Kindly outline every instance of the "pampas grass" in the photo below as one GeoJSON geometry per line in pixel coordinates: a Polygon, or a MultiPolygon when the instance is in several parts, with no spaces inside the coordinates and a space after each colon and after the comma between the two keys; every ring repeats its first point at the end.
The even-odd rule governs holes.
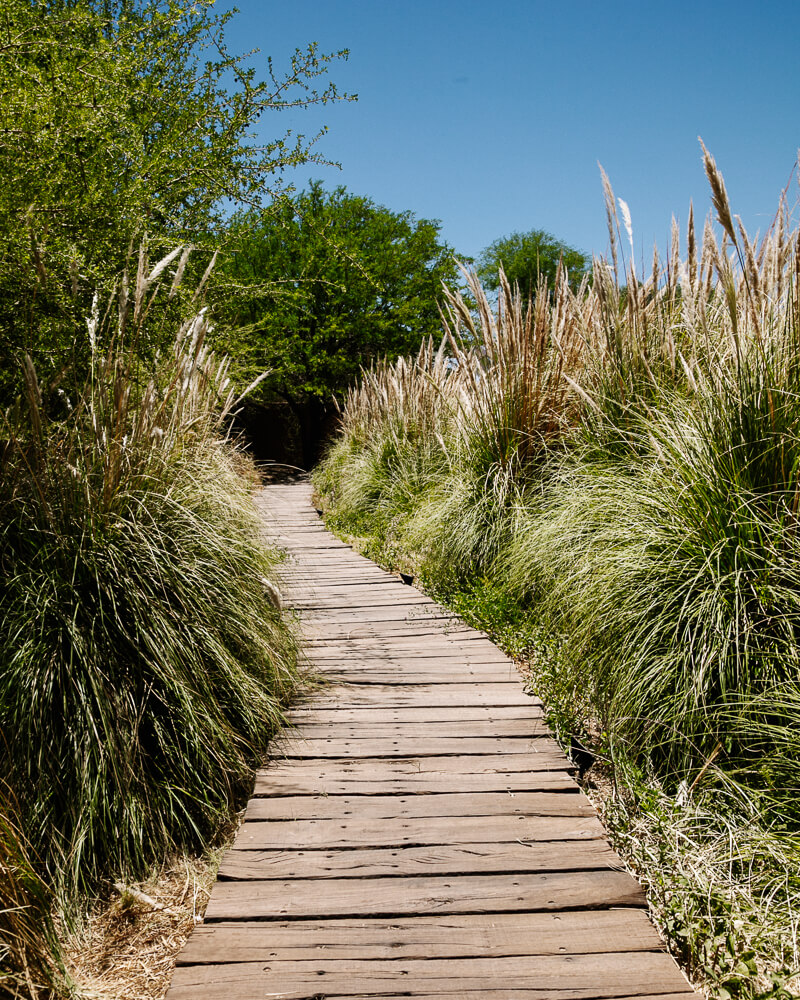
{"type": "MultiPolygon", "coordinates": [[[[784,199],[772,227],[758,246],[734,220],[724,183],[711,155],[702,147],[723,243],[707,222],[699,251],[690,210],[686,261],[680,258],[680,237],[675,224],[668,258],[643,278],[621,257],[617,200],[604,174],[613,263],[596,260],[592,279],[575,293],[562,278],[527,304],[501,275],[497,309],[493,311],[474,275],[464,272],[468,293],[445,293],[444,338],[435,363],[402,361],[369,374],[345,404],[335,462],[322,471],[336,506],[367,518],[380,511],[400,542],[417,553],[432,575],[496,573],[526,600],[547,589],[543,612],[572,639],[578,661],[615,662],[616,692],[602,695],[607,720],[636,716],[636,701],[652,678],[652,699],[638,714],[644,718],[669,693],[687,716],[737,691],[749,691],[745,677],[772,673],[773,662],[793,664],[794,520],[797,508],[798,234],[791,230],[784,199]],[[619,626],[632,659],[608,638],[614,620],[619,626]],[[627,687],[638,694],[629,705],[618,692],[627,687]],[[598,605],[591,614],[581,594],[598,605]]],[[[621,203],[625,232],[633,225],[626,205],[621,203]]]]}
{"type": "MultiPolygon", "coordinates": [[[[532,648],[534,681],[562,738],[592,739],[600,759],[613,761],[620,789],[612,822],[653,892],[660,927],[693,974],[720,995],[779,996],[796,970],[797,842],[800,739],[800,239],[782,197],[774,223],[760,241],[751,238],[732,211],[722,174],[703,146],[714,212],[698,230],[690,207],[684,255],[674,219],[669,251],[643,276],[626,257],[634,221],[604,175],[611,261],[595,260],[591,279],[575,293],[561,280],[528,303],[502,279],[496,311],[467,274],[468,294],[445,293],[443,344],[436,369],[404,361],[365,378],[343,408],[341,437],[317,474],[317,484],[338,525],[377,539],[377,547],[421,575],[440,597],[477,610],[482,594],[493,594],[504,621],[523,620],[532,648]],[[391,380],[403,383],[403,393],[386,391],[391,380]],[[416,416],[425,399],[428,419],[416,416]]],[[[476,611],[478,625],[491,629],[501,623],[476,611]]]]}
{"type": "Polygon", "coordinates": [[[170,257],[150,268],[141,254],[136,283],[103,306],[97,303],[88,322],[92,361],[86,385],[59,419],[51,416],[30,361],[26,367],[26,397],[6,415],[0,491],[0,554],[5,568],[0,607],[5,626],[0,652],[0,727],[6,735],[0,757],[18,796],[18,812],[43,873],[67,909],[111,876],[136,877],[172,849],[202,847],[237,803],[296,682],[292,641],[277,611],[265,597],[260,578],[271,576],[274,557],[264,550],[247,482],[237,473],[235,452],[224,439],[227,415],[236,401],[225,366],[204,345],[209,323],[201,311],[180,328],[171,352],[146,365],[142,345],[159,312],[158,278],[167,272],[170,257]]]}

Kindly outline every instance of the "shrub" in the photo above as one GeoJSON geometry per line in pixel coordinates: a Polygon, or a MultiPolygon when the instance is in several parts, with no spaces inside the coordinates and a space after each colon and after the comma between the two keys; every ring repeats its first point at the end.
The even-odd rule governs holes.
{"type": "Polygon", "coordinates": [[[176,847],[199,847],[229,813],[280,718],[280,706],[295,682],[292,642],[278,614],[265,599],[259,578],[270,573],[275,558],[265,552],[247,484],[236,471],[234,450],[221,436],[233,400],[225,369],[203,345],[208,323],[202,313],[183,325],[172,354],[146,371],[138,353],[156,292],[148,290],[165,266],[164,260],[148,275],[141,262],[134,294],[101,321],[97,308],[89,322],[93,359],[89,381],[79,399],[65,401],[61,419],[50,417],[31,364],[26,371],[27,398],[7,415],[0,494],[0,613],[6,625],[0,653],[0,726],[7,736],[0,757],[19,794],[20,819],[50,879],[66,899],[112,872],[136,876],[153,860],[176,847]]]}

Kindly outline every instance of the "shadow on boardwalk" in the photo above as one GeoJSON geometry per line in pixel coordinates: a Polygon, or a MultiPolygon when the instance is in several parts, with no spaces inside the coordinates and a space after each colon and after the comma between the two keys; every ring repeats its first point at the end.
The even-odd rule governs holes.
{"type": "Polygon", "coordinates": [[[274,746],[275,759],[259,773],[243,826],[224,860],[203,925],[195,930],[180,958],[167,1000],[262,1000],[267,997],[300,998],[413,997],[431,1000],[662,997],[694,996],[648,920],[643,892],[608,845],[593,809],[572,778],[572,767],[544,726],[540,702],[524,694],[516,668],[491,642],[327,533],[310,504],[310,486],[299,483],[265,487],[258,500],[270,533],[292,553],[281,582],[287,605],[300,610],[307,657],[329,683],[291,714],[292,726],[274,746]]]}

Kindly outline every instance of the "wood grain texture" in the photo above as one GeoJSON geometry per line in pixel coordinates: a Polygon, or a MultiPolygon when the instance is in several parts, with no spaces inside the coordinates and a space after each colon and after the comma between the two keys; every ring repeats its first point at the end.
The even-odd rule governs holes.
{"type": "Polygon", "coordinates": [[[171,997],[237,1000],[262,1000],[266,996],[278,996],[283,1000],[314,997],[409,996],[462,997],[465,991],[498,997],[512,997],[522,991],[539,998],[557,997],[568,1000],[685,994],[690,991],[676,967],[662,964],[652,952],[627,951],[615,953],[570,955],[416,960],[412,959],[356,961],[279,961],[187,966],[177,968],[171,997]]]}
{"type": "Polygon", "coordinates": [[[408,817],[487,816],[595,816],[594,809],[586,797],[576,789],[572,792],[543,791],[451,793],[357,796],[322,794],[314,796],[276,798],[272,797],[251,800],[247,814],[248,821],[263,820],[286,821],[298,819],[345,819],[353,816],[364,822],[379,819],[400,820],[408,817]]]}
{"type": "MultiPolygon", "coordinates": [[[[539,703],[521,691],[519,684],[498,683],[470,684],[456,682],[445,686],[437,685],[383,685],[357,686],[341,682],[320,687],[315,693],[313,705],[320,708],[335,707],[355,708],[365,706],[383,705],[389,707],[422,706],[430,707],[485,706],[529,706],[532,702],[539,703]]],[[[305,706],[311,703],[305,700],[301,703],[305,706]]]]}
{"type": "Polygon", "coordinates": [[[387,916],[408,914],[483,913],[644,906],[644,896],[640,887],[626,872],[600,871],[443,876],[361,879],[327,879],[321,888],[317,879],[221,881],[216,887],[206,913],[205,921],[299,917],[348,916],[387,916]]]}
{"type": "Polygon", "coordinates": [[[492,756],[404,758],[400,759],[346,759],[275,761],[272,766],[257,773],[253,797],[271,796],[416,794],[421,795],[451,792],[570,791],[576,787],[567,760],[554,757],[548,762],[539,756],[531,763],[527,755],[507,755],[499,760],[492,756]]]}
{"type": "Polygon", "coordinates": [[[306,738],[301,740],[292,738],[291,733],[284,733],[274,744],[275,755],[291,758],[317,759],[331,757],[360,757],[381,758],[420,756],[488,754],[506,755],[548,753],[555,756],[560,752],[554,741],[544,736],[498,737],[466,737],[442,736],[375,739],[337,738],[306,738]]]}
{"type": "Polygon", "coordinates": [[[227,852],[219,870],[220,878],[243,880],[299,877],[306,878],[357,878],[408,875],[446,875],[562,871],[569,865],[569,871],[623,869],[620,859],[605,841],[573,841],[567,853],[562,842],[468,844],[460,845],[449,844],[398,849],[302,850],[266,851],[233,849],[227,852]]]}
{"type": "Polygon", "coordinates": [[[234,843],[236,848],[269,849],[413,846],[442,844],[487,843],[584,840],[603,838],[603,829],[596,817],[532,816],[470,817],[410,817],[388,821],[384,819],[362,821],[358,818],[297,820],[282,822],[262,822],[246,820],[237,833],[234,843]]]}
{"type": "Polygon", "coordinates": [[[166,1000],[347,1000],[410,997],[420,1000],[675,1000],[693,995],[649,923],[644,895],[609,845],[593,808],[573,780],[574,768],[550,735],[540,701],[526,694],[517,667],[482,634],[329,534],[310,504],[310,487],[303,483],[271,486],[254,494],[267,535],[282,542],[288,554],[275,576],[286,607],[296,611],[307,666],[322,682],[289,712],[287,728],[271,747],[269,764],[258,771],[244,822],[223,860],[203,926],[196,928],[181,956],[166,1000]]]}
{"type": "Polygon", "coordinates": [[[374,723],[415,723],[436,724],[456,722],[463,723],[476,721],[493,723],[502,723],[508,720],[523,720],[540,721],[543,713],[540,704],[532,703],[528,706],[507,706],[487,707],[471,705],[457,706],[449,705],[440,707],[435,713],[424,707],[402,707],[390,704],[373,707],[352,707],[345,703],[335,708],[321,708],[314,705],[296,707],[286,714],[288,722],[296,726],[317,725],[356,725],[360,727],[374,723]]]}
{"type": "Polygon", "coordinates": [[[634,951],[658,951],[661,940],[643,911],[628,908],[592,911],[535,912],[484,914],[421,916],[368,921],[356,919],[304,920],[270,922],[267,935],[263,922],[219,922],[198,926],[181,956],[180,964],[215,964],[225,962],[262,962],[272,960],[348,960],[495,957],[521,955],[552,955],[634,951]]]}

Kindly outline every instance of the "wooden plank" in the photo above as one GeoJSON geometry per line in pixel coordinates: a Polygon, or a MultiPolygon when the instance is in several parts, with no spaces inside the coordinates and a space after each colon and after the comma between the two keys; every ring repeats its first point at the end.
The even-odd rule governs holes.
{"type": "Polygon", "coordinates": [[[329,621],[318,623],[307,620],[303,621],[303,642],[308,648],[313,649],[320,645],[329,645],[335,640],[345,643],[348,648],[351,643],[360,641],[374,643],[377,637],[385,641],[390,639],[397,649],[403,649],[409,642],[419,647],[420,641],[427,642],[436,638],[448,643],[451,649],[463,640],[466,647],[458,647],[459,651],[463,648],[470,649],[465,643],[478,637],[487,639],[465,625],[448,620],[434,620],[428,623],[410,623],[405,620],[373,623],[352,621],[345,618],[339,621],[329,621]]]}
{"type": "Polygon", "coordinates": [[[456,721],[438,721],[430,720],[417,722],[388,720],[380,722],[374,718],[361,721],[325,722],[308,721],[297,719],[286,732],[292,738],[305,741],[332,738],[361,739],[411,739],[455,736],[461,738],[486,737],[517,737],[548,736],[550,731],[542,719],[519,718],[515,719],[467,719],[456,721]]]}
{"type": "Polygon", "coordinates": [[[361,606],[361,602],[370,609],[393,608],[402,603],[403,607],[414,606],[427,609],[430,605],[429,599],[420,594],[409,593],[407,587],[404,594],[394,594],[393,588],[383,587],[371,595],[360,595],[357,600],[349,597],[347,591],[337,592],[323,595],[318,593],[310,596],[299,596],[293,593],[287,597],[287,606],[304,613],[334,611],[361,606]]]}
{"type": "MultiPolygon", "coordinates": [[[[372,984],[357,994],[339,991],[309,994],[264,992],[263,984],[255,984],[248,981],[233,982],[225,976],[240,967],[231,966],[207,966],[202,968],[221,970],[210,981],[197,985],[193,982],[194,976],[184,976],[183,971],[202,967],[183,967],[176,974],[166,1000],[197,1000],[199,987],[203,1000],[268,1000],[279,997],[283,1000],[406,1000],[410,998],[414,1000],[680,1000],[698,995],[687,992],[676,992],[645,995],[641,993],[606,993],[600,999],[596,992],[577,993],[564,988],[515,988],[512,984],[496,990],[484,983],[471,985],[459,980],[448,989],[433,981],[428,988],[406,990],[406,980],[397,981],[394,990],[376,990],[372,984]],[[183,978],[187,980],[186,984],[178,985],[183,978]]],[[[688,986],[684,983],[684,990],[688,991],[688,986]]]]}
{"type": "Polygon", "coordinates": [[[643,910],[631,908],[617,910],[507,913],[486,916],[470,914],[429,917],[408,917],[369,921],[342,918],[318,921],[220,922],[196,927],[178,961],[181,965],[250,962],[297,959],[330,961],[359,959],[444,958],[495,957],[521,955],[548,955],[657,950],[661,941],[643,910]]]}
{"type": "Polygon", "coordinates": [[[419,673],[427,672],[439,675],[457,675],[470,670],[485,673],[492,672],[504,680],[511,680],[521,685],[520,673],[511,661],[482,656],[479,652],[469,657],[453,656],[443,649],[438,656],[429,650],[427,656],[413,656],[387,650],[383,656],[378,648],[367,655],[357,650],[349,657],[346,651],[337,650],[335,655],[325,657],[307,656],[307,661],[319,672],[343,672],[350,670],[361,672],[385,672],[390,669],[400,674],[411,671],[419,673]]]}
{"type": "Polygon", "coordinates": [[[450,792],[461,793],[484,791],[507,791],[518,792],[532,790],[569,791],[576,787],[572,772],[565,763],[563,770],[506,772],[500,771],[472,774],[461,772],[449,775],[442,772],[396,777],[380,770],[361,779],[351,777],[333,776],[320,778],[319,771],[269,776],[263,779],[256,778],[254,797],[325,795],[434,794],[450,792]]]}
{"type": "Polygon", "coordinates": [[[350,670],[331,667],[320,672],[324,678],[332,682],[346,682],[352,684],[386,685],[397,684],[445,685],[452,684],[462,684],[467,680],[480,684],[487,683],[495,684],[504,683],[518,687],[519,679],[494,668],[466,668],[460,672],[443,673],[432,670],[400,670],[390,667],[383,670],[373,669],[360,670],[356,667],[350,670]]]}
{"type": "Polygon", "coordinates": [[[375,666],[379,665],[376,661],[410,669],[426,669],[435,668],[440,664],[444,666],[471,665],[506,670],[521,686],[525,681],[518,665],[500,656],[487,655],[487,651],[471,641],[466,651],[462,651],[449,642],[424,644],[424,638],[414,646],[395,647],[371,638],[366,643],[363,636],[346,642],[322,642],[311,645],[303,644],[302,657],[316,669],[322,670],[342,662],[375,666]]]}
{"type": "Polygon", "coordinates": [[[376,568],[374,573],[363,569],[356,571],[351,570],[341,573],[331,571],[315,573],[311,581],[306,573],[280,570],[276,578],[298,597],[320,593],[333,593],[342,588],[367,585],[372,587],[399,584],[398,578],[385,573],[376,568]]]}
{"type": "Polygon", "coordinates": [[[353,847],[395,847],[449,844],[586,840],[603,838],[603,829],[596,817],[480,816],[482,817],[408,818],[390,824],[380,820],[363,822],[356,817],[341,819],[299,820],[284,822],[245,822],[238,831],[233,845],[238,849],[276,850],[297,849],[331,849],[353,847]]]}
{"type": "Polygon", "coordinates": [[[313,584],[295,588],[295,596],[312,598],[322,594],[330,598],[344,598],[357,603],[363,598],[369,603],[378,598],[392,597],[403,603],[418,599],[424,601],[433,606],[431,599],[414,588],[405,586],[396,577],[382,576],[366,582],[362,579],[357,582],[346,582],[357,580],[352,573],[346,577],[330,575],[326,580],[315,577],[313,584]]]}
{"type": "Polygon", "coordinates": [[[494,663],[516,668],[516,664],[495,647],[488,648],[484,646],[474,647],[470,644],[463,649],[446,640],[440,641],[422,638],[413,644],[402,645],[383,639],[373,639],[369,644],[356,641],[357,637],[350,640],[332,640],[317,643],[304,650],[304,655],[313,662],[326,662],[331,659],[344,658],[363,661],[368,663],[387,658],[395,662],[417,662],[441,665],[464,663],[487,664],[494,663]]]}
{"type": "Polygon", "coordinates": [[[620,859],[604,840],[570,842],[568,850],[562,842],[443,845],[397,849],[307,850],[264,851],[235,849],[226,852],[219,870],[219,878],[242,880],[288,879],[293,877],[321,879],[334,878],[361,878],[389,876],[451,875],[597,870],[623,867],[620,859]]]}
{"type": "Polygon", "coordinates": [[[268,775],[271,779],[302,774],[317,775],[322,781],[327,778],[357,780],[425,778],[441,775],[445,780],[455,780],[455,775],[490,775],[503,776],[513,773],[525,776],[546,772],[575,771],[574,766],[561,751],[549,752],[545,748],[533,753],[509,754],[434,755],[418,757],[360,758],[298,758],[294,759],[274,758],[268,767],[257,772],[256,782],[268,775]]]}
{"type": "Polygon", "coordinates": [[[283,736],[275,739],[271,753],[288,759],[299,758],[361,757],[378,758],[425,756],[548,753],[556,757],[563,753],[553,739],[545,737],[494,737],[462,738],[449,736],[445,737],[420,737],[404,739],[383,740],[338,738],[295,740],[283,736]]]}
{"type": "Polygon", "coordinates": [[[266,997],[279,997],[284,1000],[343,997],[435,997],[439,1000],[457,1000],[473,993],[477,1000],[521,1000],[528,997],[540,1000],[596,1000],[600,998],[643,998],[694,996],[676,967],[666,955],[643,951],[579,955],[543,955],[482,958],[319,961],[276,961],[184,966],[177,967],[167,1000],[262,1000],[266,997]]]}
{"type": "Polygon", "coordinates": [[[303,611],[302,620],[318,624],[358,621],[375,623],[382,622],[396,622],[428,624],[432,622],[442,623],[449,622],[455,625],[460,624],[451,613],[442,608],[425,604],[421,605],[411,599],[402,603],[398,602],[386,607],[374,607],[369,604],[350,606],[346,608],[338,608],[303,611]]]}
{"type": "Polygon", "coordinates": [[[594,807],[576,785],[572,792],[539,791],[511,792],[446,793],[422,795],[415,794],[360,796],[321,794],[316,796],[258,797],[251,799],[247,809],[247,821],[267,820],[280,821],[356,817],[361,820],[370,821],[380,818],[394,820],[408,817],[491,816],[595,816],[594,807]]]}
{"type": "Polygon", "coordinates": [[[449,650],[451,655],[476,654],[493,650],[495,655],[500,652],[487,638],[466,626],[449,623],[409,623],[404,621],[381,623],[345,621],[338,623],[323,623],[318,627],[312,622],[303,622],[303,644],[312,652],[322,647],[334,648],[340,644],[344,650],[373,649],[382,646],[385,652],[395,651],[401,653],[410,650],[422,651],[428,649],[435,653],[449,650]]]}
{"type": "Polygon", "coordinates": [[[437,723],[483,721],[497,723],[513,720],[539,721],[543,712],[541,705],[531,699],[530,705],[492,706],[469,705],[459,706],[446,705],[434,712],[426,707],[399,707],[395,705],[350,707],[343,702],[340,707],[320,708],[312,704],[296,707],[286,713],[287,719],[291,724],[302,725],[348,724],[367,725],[374,723],[408,723],[433,722],[437,723]]]}
{"type": "Polygon", "coordinates": [[[417,638],[413,644],[396,645],[393,641],[372,637],[368,642],[360,641],[363,637],[358,636],[349,640],[329,640],[304,648],[304,655],[312,662],[326,663],[343,659],[371,664],[386,662],[414,664],[421,666],[455,666],[459,664],[488,665],[499,665],[511,671],[518,671],[516,664],[495,648],[471,643],[462,649],[451,641],[428,637],[417,638]]]}
{"type": "Polygon", "coordinates": [[[324,882],[324,893],[316,879],[221,881],[216,885],[204,921],[335,916],[383,916],[443,913],[483,913],[646,906],[643,890],[628,873],[609,870],[595,871],[423,877],[385,877],[374,879],[329,879],[324,882]]]}
{"type": "Polygon", "coordinates": [[[576,788],[570,763],[563,757],[548,767],[535,758],[532,763],[527,754],[516,757],[505,756],[501,762],[509,768],[505,771],[495,757],[441,758],[423,758],[412,761],[404,760],[368,759],[352,761],[293,761],[281,766],[279,762],[257,773],[253,797],[296,795],[336,794],[363,795],[386,794],[433,794],[450,792],[551,790],[568,791],[576,788]],[[441,761],[454,763],[454,767],[448,769],[437,765],[441,761]],[[469,769],[469,761],[486,762],[484,767],[478,764],[469,769]]]}
{"type": "Polygon", "coordinates": [[[527,706],[540,703],[537,699],[525,693],[519,685],[484,683],[480,685],[457,683],[445,685],[382,685],[358,686],[332,683],[321,686],[314,693],[313,703],[322,709],[328,707],[369,707],[379,705],[390,707],[425,707],[472,706],[476,707],[527,706]]]}

